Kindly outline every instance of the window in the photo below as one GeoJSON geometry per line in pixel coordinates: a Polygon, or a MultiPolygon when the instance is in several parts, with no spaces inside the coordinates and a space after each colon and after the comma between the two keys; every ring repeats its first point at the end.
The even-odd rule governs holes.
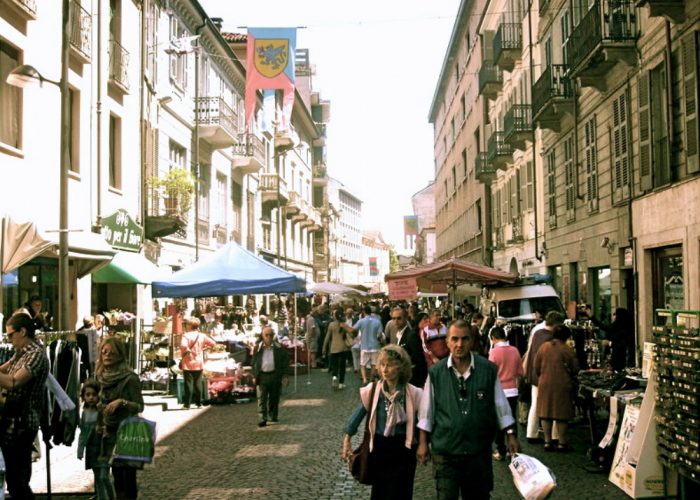
{"type": "MultiPolygon", "coordinates": [[[[172,51],[169,55],[169,71],[171,80],[179,89],[183,90],[186,88],[187,72],[187,54],[176,51],[172,51]]],[[[169,38],[171,42],[188,36],[186,31],[180,20],[171,15],[170,20],[169,38]]]]}
{"type": "Polygon", "coordinates": [[[700,139],[700,132],[698,124],[698,94],[699,90],[697,73],[698,63],[698,31],[692,31],[681,40],[683,78],[683,96],[685,120],[684,148],[686,152],[686,173],[690,174],[700,172],[700,155],[699,151],[700,139]]]}
{"type": "Polygon", "coordinates": [[[566,44],[569,38],[570,32],[570,22],[569,11],[567,10],[563,12],[563,13],[560,19],[561,35],[562,57],[562,62],[564,65],[568,65],[568,56],[566,44]]]}
{"type": "MultiPolygon", "coordinates": [[[[198,216],[201,221],[209,221],[210,211],[210,199],[209,201],[211,186],[211,165],[201,164],[199,167],[200,171],[200,175],[198,178],[195,174],[195,179],[198,179],[199,185],[198,216]]],[[[195,171],[193,167],[193,173],[195,171]]]]}
{"type": "Polygon", "coordinates": [[[586,198],[589,212],[598,210],[598,172],[597,161],[596,118],[594,116],[584,124],[584,149],[586,169],[586,198]]]}
{"type": "Polygon", "coordinates": [[[185,168],[186,164],[186,149],[174,141],[171,140],[169,144],[169,158],[170,168],[185,168]]]}
{"type": "Polygon", "coordinates": [[[114,114],[110,114],[109,129],[109,187],[120,190],[122,188],[121,141],[122,134],[121,123],[121,119],[114,114]]]}
{"type": "Polygon", "coordinates": [[[217,196],[215,211],[217,221],[221,226],[225,227],[227,222],[226,220],[227,210],[227,180],[226,176],[220,173],[216,173],[216,198],[217,196]]]}
{"type": "Polygon", "coordinates": [[[231,197],[233,214],[232,227],[235,234],[237,235],[238,239],[242,228],[242,214],[243,192],[243,188],[241,184],[235,181],[232,181],[231,197]]]}
{"type": "Polygon", "coordinates": [[[157,35],[158,29],[159,10],[156,2],[149,2],[146,24],[146,48],[147,52],[146,57],[146,73],[150,81],[153,83],[157,83],[157,65],[158,39],[157,35]]]}
{"type": "Polygon", "coordinates": [[[548,188],[547,195],[547,203],[549,215],[549,228],[555,228],[557,224],[556,214],[557,216],[556,203],[557,200],[556,195],[556,182],[555,159],[555,151],[553,150],[547,154],[547,184],[548,188]]]}
{"type": "Polygon", "coordinates": [[[80,173],[80,91],[69,87],[69,122],[68,127],[70,131],[70,137],[68,145],[69,151],[69,167],[71,172],[80,173]]]}
{"type": "Polygon", "coordinates": [[[465,148],[462,152],[462,159],[461,157],[462,167],[463,177],[466,178],[468,174],[467,157],[467,149],[465,148]]]}
{"type": "Polygon", "coordinates": [[[518,185],[521,186],[521,210],[524,212],[534,208],[534,169],[532,161],[528,161],[518,180],[518,185]]]}
{"type": "Polygon", "coordinates": [[[453,166],[452,169],[453,192],[455,192],[457,187],[457,179],[456,166],[453,166]]]}
{"type": "Polygon", "coordinates": [[[566,210],[567,218],[570,222],[575,219],[575,208],[576,194],[575,173],[573,160],[574,141],[572,135],[564,141],[564,167],[565,177],[566,199],[566,210]]]}
{"type": "Polygon", "coordinates": [[[630,196],[630,173],[628,139],[627,104],[627,95],[624,91],[620,96],[613,101],[613,137],[612,152],[613,174],[613,203],[628,200],[630,196]]]}
{"type": "Polygon", "coordinates": [[[639,80],[639,111],[640,177],[642,190],[647,190],[669,184],[672,178],[671,154],[668,133],[668,118],[667,113],[665,64],[661,63],[650,71],[643,72],[639,80]],[[653,111],[650,103],[654,103],[653,111]]]}
{"type": "Polygon", "coordinates": [[[20,88],[7,84],[6,79],[10,72],[15,68],[20,65],[21,57],[20,52],[0,39],[0,142],[18,150],[22,147],[21,141],[22,123],[22,92],[20,88]]]}

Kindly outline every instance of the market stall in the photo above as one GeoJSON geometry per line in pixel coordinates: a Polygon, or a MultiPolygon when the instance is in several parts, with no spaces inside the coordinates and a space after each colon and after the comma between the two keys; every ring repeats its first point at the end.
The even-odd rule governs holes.
{"type": "MultiPolygon", "coordinates": [[[[262,259],[234,242],[230,242],[207,258],[173,274],[167,281],[153,281],[153,297],[205,297],[229,295],[281,293],[289,294],[304,293],[307,285],[304,280],[262,259]]],[[[221,400],[232,394],[249,393],[254,386],[249,375],[249,369],[245,364],[249,358],[242,359],[244,350],[235,346],[244,346],[248,348],[247,353],[252,353],[252,349],[257,339],[257,330],[253,328],[226,330],[217,334],[215,339],[221,345],[227,345],[223,350],[225,356],[215,355],[205,362],[204,371],[209,377],[209,399],[221,400]]],[[[299,359],[299,352],[304,346],[296,337],[296,329],[292,329],[289,339],[283,340],[283,344],[293,351],[292,363],[296,382],[296,369],[299,359]]],[[[172,337],[172,346],[179,345],[179,339],[172,337]]]]}

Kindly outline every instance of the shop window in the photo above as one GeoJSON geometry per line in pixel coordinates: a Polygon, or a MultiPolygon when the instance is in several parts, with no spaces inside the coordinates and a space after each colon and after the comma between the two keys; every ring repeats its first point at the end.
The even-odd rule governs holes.
{"type": "MultiPolygon", "coordinates": [[[[652,260],[653,270],[652,282],[653,298],[653,308],[655,312],[658,309],[677,309],[681,310],[685,309],[684,279],[684,265],[681,246],[675,246],[659,249],[654,251],[652,260]]],[[[656,324],[661,325],[665,324],[666,317],[661,319],[655,318],[656,324]]]]}
{"type": "Polygon", "coordinates": [[[595,316],[603,321],[611,321],[611,272],[609,267],[601,267],[599,268],[590,268],[589,271],[591,287],[592,302],[592,306],[595,316]]]}

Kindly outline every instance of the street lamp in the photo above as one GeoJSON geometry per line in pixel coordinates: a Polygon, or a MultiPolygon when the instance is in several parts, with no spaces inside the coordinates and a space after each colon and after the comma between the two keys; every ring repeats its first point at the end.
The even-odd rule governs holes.
{"type": "Polygon", "coordinates": [[[43,86],[44,82],[50,83],[59,87],[61,98],[60,132],[59,223],[58,272],[59,276],[58,299],[58,308],[59,330],[64,331],[69,330],[69,311],[70,297],[68,248],[68,175],[70,163],[69,149],[70,133],[69,125],[70,119],[68,76],[70,21],[71,0],[63,0],[62,11],[61,77],[58,82],[43,77],[37,69],[30,65],[22,65],[11,71],[6,80],[7,84],[22,88],[36,86],[43,86]]]}

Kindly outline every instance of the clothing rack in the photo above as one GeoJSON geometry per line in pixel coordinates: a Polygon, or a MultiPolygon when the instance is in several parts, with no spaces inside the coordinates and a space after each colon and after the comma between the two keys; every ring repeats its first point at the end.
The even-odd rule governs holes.
{"type": "MultiPolygon", "coordinates": [[[[37,332],[36,337],[45,347],[55,340],[63,340],[77,342],[77,332],[74,330],[68,330],[66,331],[59,331],[37,332]]],[[[46,467],[47,489],[46,496],[47,500],[51,500],[52,496],[51,479],[51,468],[50,451],[53,445],[50,442],[50,432],[42,430],[42,437],[45,445],[46,467]]],[[[50,422],[46,421],[48,414],[48,409],[42,421],[42,427],[44,424],[48,430],[50,422]]],[[[47,401],[49,400],[48,393],[48,389],[45,389],[47,393],[46,396],[47,401]]]]}

